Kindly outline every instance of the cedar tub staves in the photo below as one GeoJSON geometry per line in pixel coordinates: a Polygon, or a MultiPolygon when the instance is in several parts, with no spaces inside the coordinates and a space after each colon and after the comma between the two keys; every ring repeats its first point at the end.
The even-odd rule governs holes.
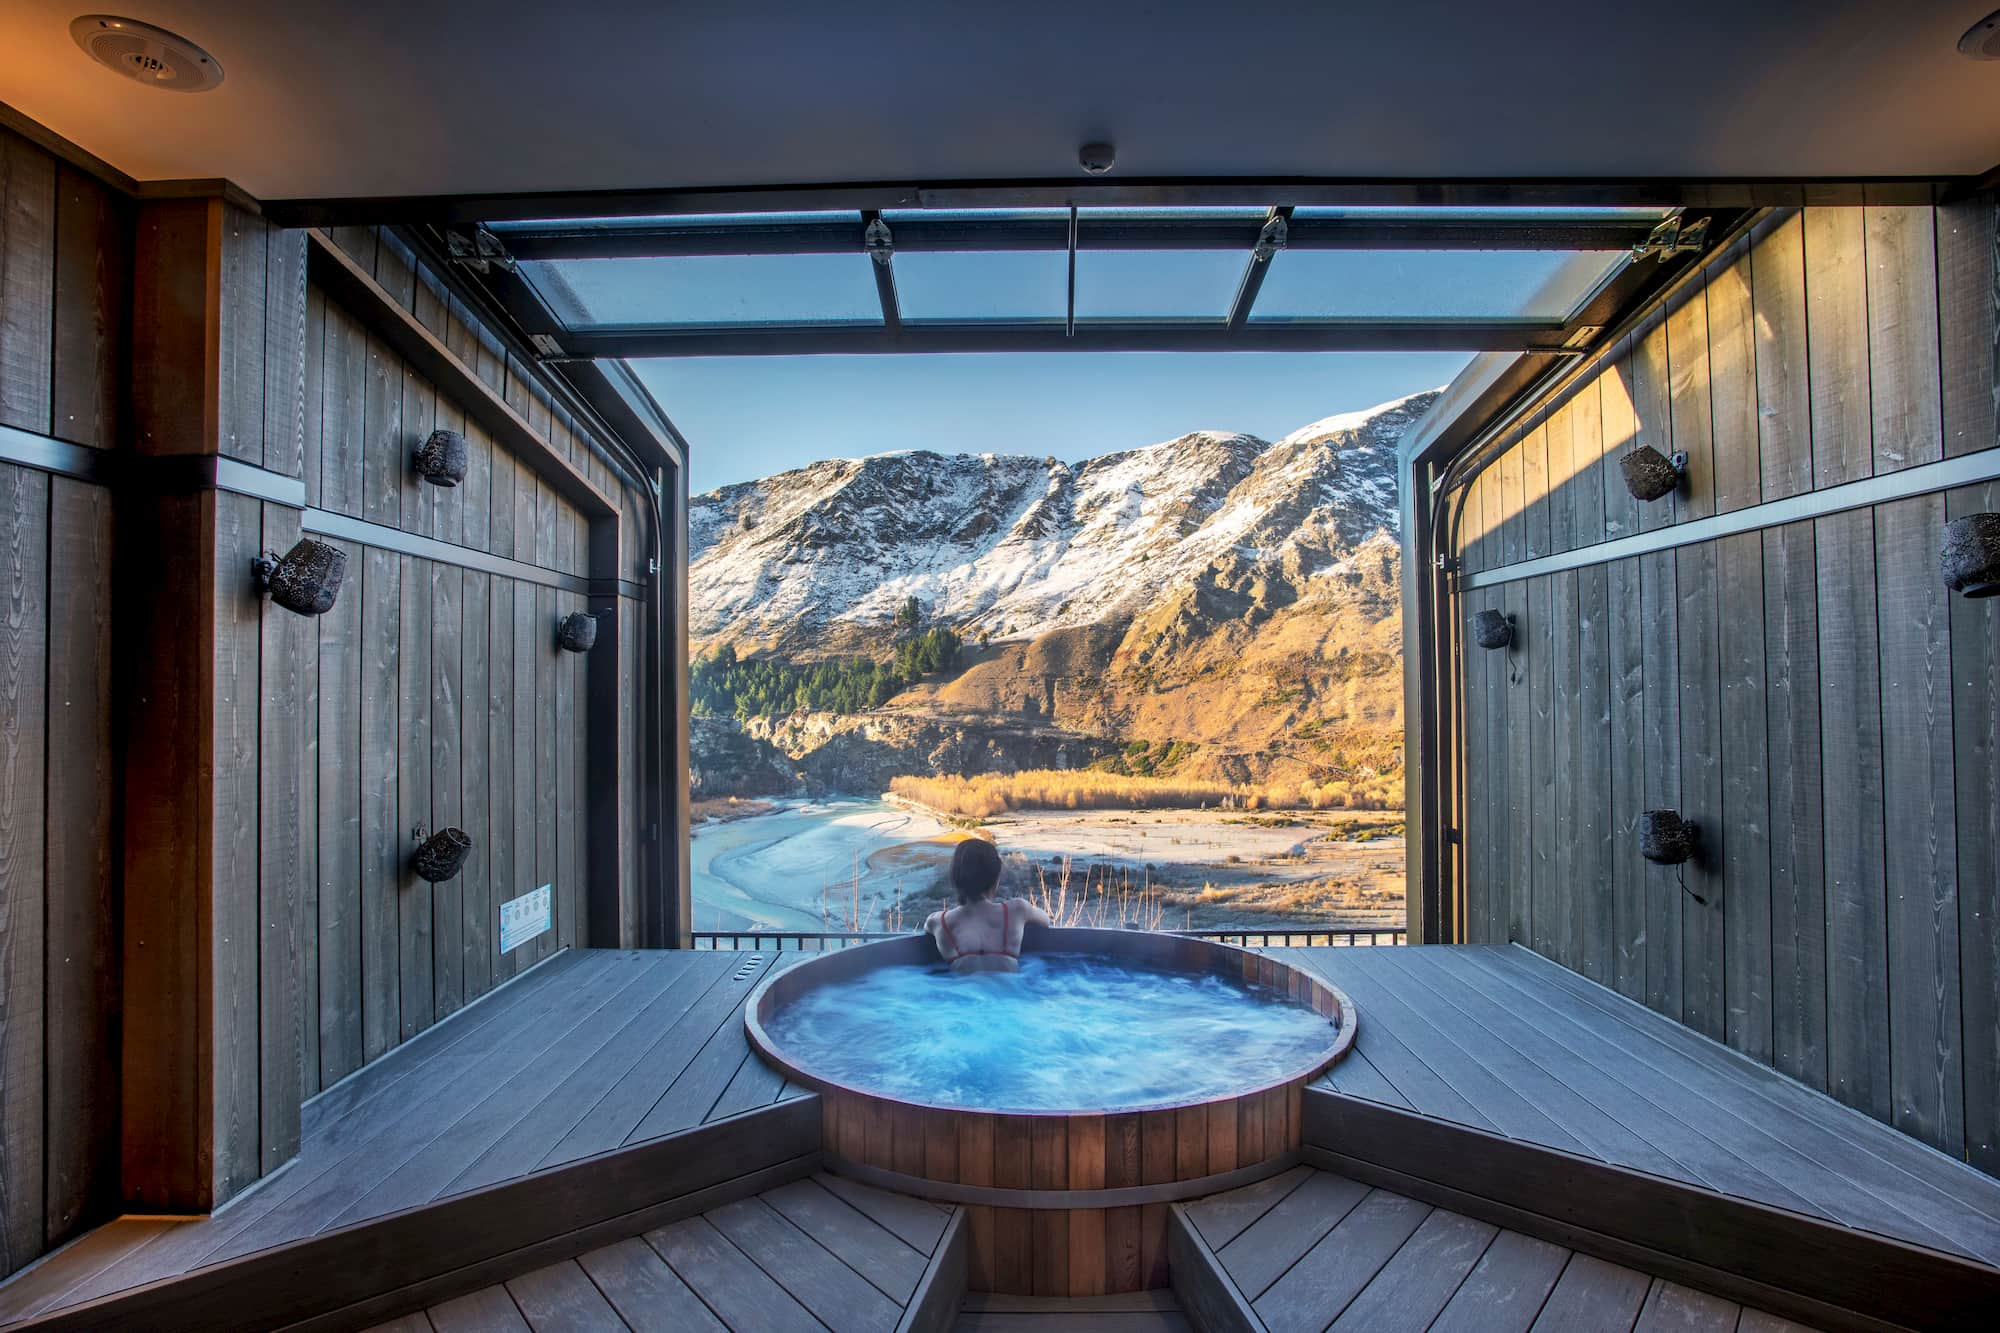
{"type": "Polygon", "coordinates": [[[1248,1183],[1291,1166],[1299,1153],[1302,1088],[1346,1053],[1355,1038],[1356,1010],[1343,992],[1316,977],[1254,952],[1208,941],[1142,931],[1030,928],[1022,951],[1122,957],[1180,971],[1212,973],[1275,990],[1329,1019],[1328,1043],[1309,1060],[1228,1095],[1189,1102],[1042,1112],[994,1111],[935,1105],[879,1094],[828,1079],[787,1053],[766,1027],[772,1016],[804,992],[887,966],[935,966],[941,961],[928,935],[896,939],[823,955],[768,977],[746,1001],[745,1022],[752,1045],[768,1063],[822,1094],[827,1167],[868,1183],[967,1207],[972,1289],[1021,1295],[1087,1296],[1140,1290],[1167,1284],[1167,1204],[1248,1183]]]}

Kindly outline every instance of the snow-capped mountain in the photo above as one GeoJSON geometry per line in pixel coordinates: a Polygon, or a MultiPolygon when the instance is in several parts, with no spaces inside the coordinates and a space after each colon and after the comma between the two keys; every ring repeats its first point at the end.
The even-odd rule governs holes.
{"type": "MultiPolygon", "coordinates": [[[[802,655],[844,651],[881,633],[908,597],[916,596],[929,623],[951,625],[971,641],[1027,641],[1059,630],[1147,624],[1156,638],[1179,622],[1248,616],[1340,597],[1355,581],[1355,561],[1377,566],[1396,539],[1395,444],[1436,397],[1434,391],[1312,423],[1273,443],[1246,435],[1200,430],[1167,442],[1069,465],[1048,457],[911,452],[821,463],[695,497],[690,510],[690,611],[694,640],[802,655]]],[[[1213,626],[1180,623],[1182,637],[1213,626]]]]}

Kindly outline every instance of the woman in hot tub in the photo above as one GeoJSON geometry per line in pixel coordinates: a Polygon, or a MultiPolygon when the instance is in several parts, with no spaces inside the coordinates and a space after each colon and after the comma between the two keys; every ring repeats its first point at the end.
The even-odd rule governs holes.
{"type": "Polygon", "coordinates": [[[960,903],[928,917],[923,929],[934,938],[940,954],[959,973],[1018,970],[1024,928],[1029,924],[1048,926],[1054,924],[1048,914],[1024,898],[994,898],[1001,873],[1001,860],[994,843],[972,837],[958,843],[951,862],[950,879],[960,903]]]}

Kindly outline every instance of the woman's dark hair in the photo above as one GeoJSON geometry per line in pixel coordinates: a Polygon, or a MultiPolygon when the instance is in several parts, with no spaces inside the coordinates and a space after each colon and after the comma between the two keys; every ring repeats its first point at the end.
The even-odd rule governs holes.
{"type": "Polygon", "coordinates": [[[986,898],[995,888],[1001,873],[1000,856],[994,844],[979,838],[968,838],[959,842],[953,854],[950,871],[951,882],[961,902],[971,903],[986,898]]]}

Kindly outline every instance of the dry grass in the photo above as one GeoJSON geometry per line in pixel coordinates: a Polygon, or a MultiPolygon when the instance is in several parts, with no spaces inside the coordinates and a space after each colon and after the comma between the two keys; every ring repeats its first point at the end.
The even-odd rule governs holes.
{"type": "Polygon", "coordinates": [[[1396,809],[1403,798],[1401,775],[1367,775],[1347,779],[1249,784],[1118,775],[1099,771],[1029,770],[1015,773],[959,777],[896,776],[889,786],[893,794],[948,815],[981,819],[1023,809],[1140,809],[1144,808],[1299,809],[1396,809]]]}
{"type": "MultiPolygon", "coordinates": [[[[1135,882],[1127,868],[1096,867],[1086,873],[1080,883],[1076,881],[1071,860],[1065,856],[1053,874],[1039,864],[1032,867],[1032,884],[1023,895],[1049,915],[1056,926],[1162,930],[1166,911],[1165,894],[1146,877],[1135,882]]],[[[1028,878],[1026,858],[1017,853],[1007,858],[1014,863],[1012,882],[1020,885],[1028,878]]]]}

